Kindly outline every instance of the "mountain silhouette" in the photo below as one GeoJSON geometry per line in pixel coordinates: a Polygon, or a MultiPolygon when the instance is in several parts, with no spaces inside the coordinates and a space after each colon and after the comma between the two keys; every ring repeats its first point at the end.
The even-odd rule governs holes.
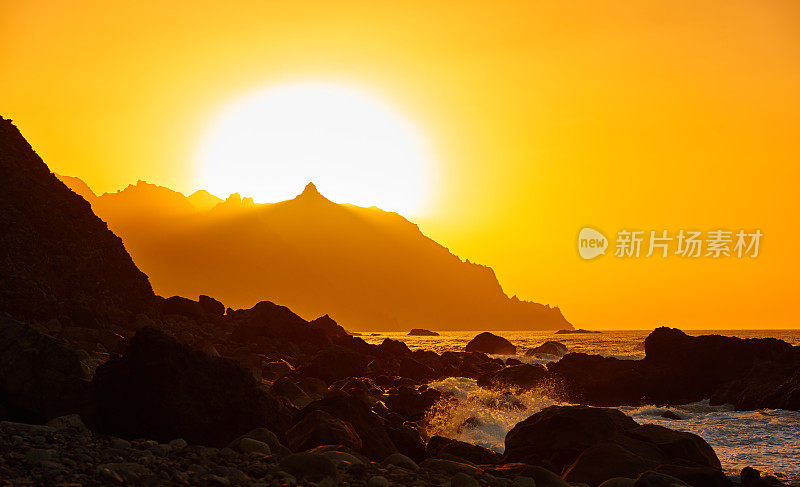
{"type": "MultiPolygon", "coordinates": [[[[134,264],[120,239],[110,231],[105,223],[93,214],[86,197],[78,196],[54,176],[11,121],[0,118],[0,247],[0,314],[6,313],[19,320],[45,322],[57,318],[63,326],[86,326],[97,328],[128,325],[139,313],[146,313],[154,308],[156,298],[147,277],[134,264]]],[[[78,178],[70,178],[70,186],[80,191],[91,191],[78,178]]]]}
{"type": "Polygon", "coordinates": [[[224,201],[202,191],[187,197],[176,191],[141,181],[115,193],[86,194],[87,186],[74,177],[62,180],[92,203],[93,209],[125,242],[137,265],[148,274],[158,294],[192,296],[207,294],[215,296],[231,307],[249,307],[264,299],[282,303],[308,320],[327,313],[350,330],[407,330],[413,328],[440,330],[497,329],[519,330],[572,328],[558,308],[507,297],[491,268],[460,259],[443,246],[424,235],[416,225],[395,213],[329,201],[310,182],[296,198],[273,204],[254,204],[252,199],[233,194],[224,201]]]}

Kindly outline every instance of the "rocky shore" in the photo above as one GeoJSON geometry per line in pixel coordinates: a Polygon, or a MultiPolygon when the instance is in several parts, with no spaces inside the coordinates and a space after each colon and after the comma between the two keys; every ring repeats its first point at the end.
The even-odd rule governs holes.
{"type": "MultiPolygon", "coordinates": [[[[248,309],[231,309],[212,297],[155,296],[146,276],[137,269],[120,240],[93,213],[87,202],[60,183],[7,120],[0,125],[0,253],[0,485],[207,485],[510,486],[682,486],[774,485],[749,469],[737,480],[723,476],[717,455],[701,437],[660,427],[640,425],[617,410],[582,406],[554,406],[531,415],[507,433],[504,454],[452,439],[428,435],[427,425],[434,405],[445,406],[454,399],[429,384],[448,377],[468,377],[485,387],[519,393],[544,385],[564,402],[611,406],[648,403],[677,404],[709,397],[745,408],[774,407],[800,409],[798,349],[778,340],[744,340],[722,337],[689,337],[678,330],[660,328],[648,336],[644,361],[624,361],[570,352],[545,366],[489,356],[516,353],[514,343],[490,333],[479,334],[463,352],[411,351],[403,342],[389,339],[375,346],[349,333],[327,315],[308,322],[285,307],[265,300],[248,309]]],[[[566,350],[552,342],[534,353],[559,356],[566,350]]],[[[516,407],[512,404],[486,403],[486,408],[516,407]]]]}

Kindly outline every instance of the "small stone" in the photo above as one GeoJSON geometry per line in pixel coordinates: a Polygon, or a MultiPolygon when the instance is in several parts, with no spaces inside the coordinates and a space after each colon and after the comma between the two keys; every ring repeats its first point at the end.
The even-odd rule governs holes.
{"type": "Polygon", "coordinates": [[[419,467],[414,461],[407,456],[400,453],[394,453],[385,458],[382,463],[385,466],[392,465],[413,471],[418,471],[419,467]]]}
{"type": "Polygon", "coordinates": [[[227,459],[232,459],[237,457],[237,452],[232,449],[228,447],[225,447],[219,451],[219,455],[227,459]]]}
{"type": "Polygon", "coordinates": [[[188,443],[182,438],[176,438],[178,439],[174,439],[169,442],[169,446],[174,450],[180,450],[188,446],[188,443]]]}
{"type": "Polygon", "coordinates": [[[313,481],[320,481],[327,477],[338,479],[339,475],[336,465],[330,459],[323,455],[310,453],[297,453],[286,456],[280,461],[280,467],[299,478],[304,477],[308,480],[313,481]]]}
{"type": "Polygon", "coordinates": [[[269,445],[261,441],[249,437],[245,437],[240,439],[237,446],[239,450],[244,453],[261,453],[265,455],[270,455],[271,451],[269,445]]]}
{"type": "Polygon", "coordinates": [[[678,414],[670,410],[665,410],[661,415],[661,417],[668,419],[677,420],[681,420],[685,419],[685,418],[678,414]]]}
{"type": "Polygon", "coordinates": [[[169,453],[171,451],[171,447],[167,444],[158,444],[147,449],[152,452],[156,456],[162,457],[166,457],[169,453]]]}
{"type": "Polygon", "coordinates": [[[512,484],[513,487],[536,487],[536,483],[534,479],[530,477],[524,476],[518,476],[513,479],[512,484]]]}
{"type": "Polygon", "coordinates": [[[81,432],[83,434],[91,434],[91,433],[78,414],[71,414],[54,418],[47,422],[46,425],[52,427],[57,430],[70,429],[81,432]]]}
{"type": "Polygon", "coordinates": [[[389,484],[387,479],[382,476],[373,476],[368,480],[367,487],[388,487],[389,484]]]}
{"type": "Polygon", "coordinates": [[[111,446],[112,448],[123,449],[130,449],[131,447],[131,443],[126,440],[119,438],[113,438],[111,441],[111,446]]]}
{"type": "Polygon", "coordinates": [[[458,473],[452,477],[451,482],[451,487],[479,487],[478,482],[472,477],[464,473],[458,473]]]}

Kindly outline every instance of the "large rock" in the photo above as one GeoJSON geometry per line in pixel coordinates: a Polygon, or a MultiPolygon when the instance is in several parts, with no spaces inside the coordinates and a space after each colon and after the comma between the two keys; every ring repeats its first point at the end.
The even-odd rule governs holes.
{"type": "Polygon", "coordinates": [[[64,326],[78,326],[94,328],[127,328],[138,313],[151,313],[155,309],[156,299],[147,277],[134,264],[120,239],[109,230],[106,224],[93,213],[90,204],[57,179],[10,121],[0,118],[0,238],[0,313],[6,312],[18,320],[43,322],[55,318],[64,326]]]}
{"type": "Polygon", "coordinates": [[[201,307],[206,314],[207,315],[216,317],[223,316],[225,312],[225,307],[223,303],[209,296],[205,295],[199,295],[198,301],[201,307]]]}
{"type": "Polygon", "coordinates": [[[76,352],[66,347],[56,340],[12,319],[0,316],[0,418],[37,424],[68,413],[86,412],[91,400],[90,384],[87,371],[82,365],[76,352]]]}
{"type": "Polygon", "coordinates": [[[536,356],[543,355],[562,356],[567,353],[567,347],[562,343],[555,341],[547,341],[540,345],[525,352],[526,356],[536,356]]]}
{"type": "Polygon", "coordinates": [[[342,391],[332,391],[325,398],[311,403],[295,416],[295,425],[315,411],[324,411],[333,417],[348,423],[352,426],[362,443],[361,453],[373,460],[379,461],[391,454],[397,452],[397,448],[388,434],[383,420],[369,409],[362,401],[342,391]]]}
{"type": "Polygon", "coordinates": [[[268,301],[263,301],[256,304],[253,308],[240,310],[231,310],[227,313],[235,325],[232,338],[243,343],[267,343],[276,341],[293,343],[301,348],[314,350],[331,344],[331,337],[325,325],[313,326],[288,308],[268,301]]]}
{"type": "Polygon", "coordinates": [[[441,393],[437,389],[429,388],[421,392],[407,386],[404,386],[386,396],[386,406],[392,411],[400,415],[405,419],[409,421],[417,421],[423,419],[427,412],[441,397],[441,393]]]}
{"type": "Polygon", "coordinates": [[[357,451],[362,451],[362,441],[351,424],[347,422],[334,417],[322,410],[313,410],[304,416],[286,432],[287,445],[294,451],[306,451],[322,445],[342,445],[357,451]]]}
{"type": "Polygon", "coordinates": [[[548,364],[549,378],[559,386],[558,390],[566,401],[577,403],[605,406],[613,406],[631,404],[649,403],[648,393],[653,384],[648,383],[648,379],[639,361],[625,360],[582,353],[569,353],[557,362],[548,364]]]}
{"type": "Polygon", "coordinates": [[[709,398],[717,388],[744,375],[757,364],[767,362],[780,362],[797,353],[789,343],[773,338],[749,339],[712,335],[692,337],[677,329],[662,327],[653,331],[645,340],[646,358],[642,361],[651,387],[648,394],[654,403],[687,403],[709,398]]]}
{"type": "MultiPolygon", "coordinates": [[[[653,425],[640,425],[619,410],[581,406],[554,406],[545,409],[515,426],[506,436],[506,448],[503,461],[508,463],[522,462],[541,466],[558,473],[571,482],[584,482],[593,486],[613,477],[623,477],[634,478],[646,470],[654,470],[669,466],[692,467],[703,470],[708,479],[721,477],[720,463],[712,448],[701,438],[690,433],[680,432],[653,425]]],[[[680,477],[680,470],[674,476],[680,477]]]]}
{"type": "Polygon", "coordinates": [[[162,310],[164,314],[171,315],[180,315],[200,322],[205,321],[207,317],[204,308],[199,301],[195,301],[181,296],[173,296],[165,299],[162,305],[162,310]]]}
{"type": "Polygon", "coordinates": [[[388,425],[386,428],[387,433],[399,452],[417,462],[421,462],[428,457],[426,447],[422,440],[419,430],[410,425],[414,423],[407,423],[397,426],[388,425]]]}
{"type": "Polygon", "coordinates": [[[580,353],[567,354],[559,361],[548,365],[550,379],[561,386],[558,390],[565,401],[604,406],[654,404],[683,404],[711,398],[714,403],[732,402],[740,409],[775,408],[800,409],[800,349],[777,339],[744,339],[714,335],[694,337],[676,329],[658,328],[649,335],[645,342],[646,357],[642,360],[624,360],[580,353]]]}
{"type": "Polygon", "coordinates": [[[795,353],[795,357],[780,361],[767,362],[755,364],[749,371],[718,388],[711,397],[711,404],[716,405],[730,403],[740,410],[751,410],[768,408],[775,409],[800,410],[800,358],[795,353]]]}
{"type": "Polygon", "coordinates": [[[467,461],[474,464],[494,464],[499,462],[501,456],[497,453],[480,446],[449,438],[438,436],[434,436],[430,438],[427,447],[428,454],[432,457],[448,456],[453,456],[467,461]]]}
{"type": "Polygon", "coordinates": [[[506,339],[488,332],[483,332],[475,337],[466,345],[465,350],[467,352],[479,352],[491,354],[514,355],[516,354],[516,347],[506,339]]]}
{"type": "Polygon", "coordinates": [[[289,414],[281,401],[261,389],[251,374],[231,360],[213,357],[192,349],[153,329],[143,328],[134,336],[124,356],[113,358],[97,369],[93,380],[97,402],[97,426],[101,431],[125,438],[152,438],[162,442],[184,437],[188,442],[222,447],[239,435],[258,427],[266,427],[279,435],[286,431],[290,421],[289,414]]]}
{"type": "Polygon", "coordinates": [[[356,352],[341,347],[331,346],[317,353],[311,361],[298,368],[298,375],[301,377],[315,377],[323,380],[328,384],[332,384],[333,382],[351,377],[364,375],[370,358],[356,352]]]}

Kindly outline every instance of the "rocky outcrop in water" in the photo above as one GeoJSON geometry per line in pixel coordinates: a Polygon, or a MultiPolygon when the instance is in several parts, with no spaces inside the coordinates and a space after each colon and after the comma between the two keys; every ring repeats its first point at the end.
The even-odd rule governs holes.
{"type": "Polygon", "coordinates": [[[516,346],[506,339],[488,332],[483,332],[473,338],[465,347],[465,352],[478,352],[491,354],[516,355],[516,346]]]}
{"type": "Polygon", "coordinates": [[[409,331],[408,335],[411,336],[440,336],[440,334],[436,332],[424,329],[418,328],[414,328],[409,331]]]}
{"type": "Polygon", "coordinates": [[[710,398],[716,403],[731,402],[739,409],[771,408],[800,409],[799,371],[800,367],[800,350],[783,341],[771,338],[757,339],[745,339],[715,335],[692,337],[679,330],[661,327],[652,332],[645,341],[645,359],[638,361],[624,360],[580,353],[568,354],[548,367],[550,378],[559,384],[564,397],[571,401],[598,405],[649,404],[684,404],[710,398]]]}
{"type": "Polygon", "coordinates": [[[557,341],[547,341],[540,345],[530,349],[525,352],[525,356],[533,356],[548,355],[561,357],[567,353],[567,346],[557,341]]]}

